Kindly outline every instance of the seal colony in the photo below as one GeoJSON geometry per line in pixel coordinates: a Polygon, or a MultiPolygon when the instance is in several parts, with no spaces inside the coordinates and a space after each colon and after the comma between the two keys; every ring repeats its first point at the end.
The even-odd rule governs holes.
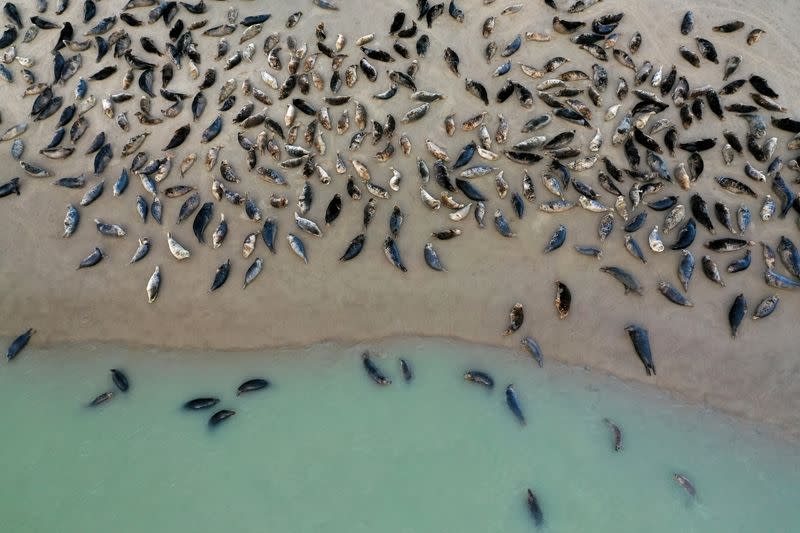
{"type": "MultiPolygon", "coordinates": [[[[759,243],[765,267],[750,264],[763,227],[780,224],[787,235],[800,204],[793,188],[800,128],[765,72],[745,74],[746,58],[725,53],[733,41],[756,47],[765,32],[735,20],[701,28],[690,11],[675,22],[676,65],[656,64],[641,55],[648,31],[628,26],[623,12],[606,12],[602,2],[551,2],[499,5],[493,2],[463,10],[457,3],[412,2],[366,35],[347,35],[326,24],[325,14],[338,5],[319,0],[279,21],[255,4],[129,0],[118,14],[97,15],[104,2],[38,1],[34,4],[6,3],[0,74],[30,107],[30,120],[9,126],[0,138],[8,143],[21,173],[0,186],[3,204],[11,210],[18,195],[57,194],[65,198],[64,238],[56,260],[88,277],[98,269],[151,261],[139,284],[157,310],[162,284],[181,276],[181,266],[196,260],[192,248],[209,248],[217,259],[207,265],[208,283],[196,294],[229,290],[228,277],[239,275],[245,289],[256,283],[271,261],[296,261],[298,277],[318,262],[343,271],[366,250],[379,249],[388,262],[376,267],[410,271],[406,257],[416,252],[439,277],[454,269],[447,252],[481,229],[511,247],[530,246],[522,219],[536,217],[549,235],[542,260],[564,252],[601,260],[598,269],[633,299],[654,288],[684,313],[695,305],[689,291],[698,257],[707,282],[732,289],[719,312],[735,338],[753,329],[743,318],[765,319],[779,307],[778,290],[800,287],[800,256],[790,236],[759,243]],[[553,10],[552,27],[504,35],[505,19],[524,16],[527,10],[553,10]],[[576,241],[572,215],[580,209],[596,216],[596,242],[576,241]],[[480,33],[442,42],[439,28],[458,29],[471,20],[482,20],[480,33]],[[668,265],[673,277],[641,279],[628,264],[668,265]],[[451,110],[440,124],[431,118],[448,107],[448,96],[465,91],[474,107],[451,110]],[[424,217],[432,238],[410,243],[403,226],[424,217]],[[742,276],[759,276],[768,287],[756,296],[735,289],[742,276]],[[461,62],[467,48],[480,47],[489,71],[461,62]],[[251,265],[237,271],[228,254],[232,240],[251,265]],[[361,230],[342,239],[334,230],[348,219],[358,219],[361,230]],[[54,168],[82,158],[87,171],[65,176],[54,168]],[[69,240],[90,231],[97,244],[77,252],[69,240]],[[608,257],[603,245],[619,239],[631,257],[608,257]],[[46,40],[53,56],[27,56],[28,46],[46,40]],[[320,258],[321,241],[337,238],[336,253],[320,258]],[[728,167],[727,175],[711,175],[705,168],[719,159],[728,167]],[[416,175],[398,170],[397,159],[415,161],[416,175]],[[515,100],[514,115],[493,112],[493,107],[515,100]],[[713,73],[714,84],[693,84],[697,72],[713,73]],[[137,213],[136,225],[117,220],[123,209],[137,213]],[[28,125],[47,126],[47,137],[32,137],[28,125]],[[403,129],[425,123],[425,135],[419,138],[403,129]],[[402,99],[403,113],[385,113],[385,107],[402,99]],[[232,131],[239,146],[222,144],[219,137],[232,131]],[[695,134],[710,123],[718,126],[716,135],[695,134]],[[460,140],[458,152],[446,148],[449,137],[460,140]],[[700,185],[715,184],[711,194],[695,192],[700,185]],[[323,204],[324,220],[310,213],[323,204]],[[217,54],[200,53],[210,41],[217,54]],[[367,86],[370,98],[353,97],[367,86]],[[259,254],[260,240],[270,253],[259,254]]],[[[650,346],[650,324],[629,323],[618,334],[628,337],[648,376],[655,375],[659,355],[650,346]]],[[[577,280],[553,276],[555,316],[569,323],[583,291],[577,280]]],[[[526,335],[525,309],[540,306],[505,287],[511,316],[497,334],[526,335]]],[[[553,347],[526,336],[520,340],[539,364],[553,347]]],[[[9,359],[17,355],[31,337],[29,331],[9,347],[9,359]]]]}

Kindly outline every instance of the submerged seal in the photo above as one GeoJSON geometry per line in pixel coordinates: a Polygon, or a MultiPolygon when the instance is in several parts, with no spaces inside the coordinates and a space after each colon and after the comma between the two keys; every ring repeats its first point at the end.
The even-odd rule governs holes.
{"type": "Polygon", "coordinates": [[[111,369],[112,379],[115,385],[123,392],[127,392],[129,388],[129,381],[126,375],[121,371],[117,369],[111,369]]]}
{"type": "Polygon", "coordinates": [[[371,360],[369,352],[364,352],[362,355],[362,359],[364,367],[371,379],[380,385],[389,385],[392,383],[391,380],[384,375],[371,360]]]}

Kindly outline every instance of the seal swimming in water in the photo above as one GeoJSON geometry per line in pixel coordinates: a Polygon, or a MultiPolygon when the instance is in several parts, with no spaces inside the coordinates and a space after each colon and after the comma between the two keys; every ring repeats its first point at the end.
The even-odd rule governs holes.
{"type": "Polygon", "coordinates": [[[536,496],[534,492],[530,488],[527,491],[527,502],[528,508],[534,521],[534,523],[537,528],[541,528],[543,524],[543,514],[540,505],[536,496]]]}
{"type": "Polygon", "coordinates": [[[211,428],[216,426],[225,420],[235,415],[236,411],[224,409],[216,412],[211,416],[208,423],[211,428]]]}
{"type": "Polygon", "coordinates": [[[110,400],[113,396],[113,392],[108,391],[99,395],[92,400],[88,405],[90,407],[95,407],[100,405],[110,400]]]}
{"type": "Polygon", "coordinates": [[[408,383],[413,380],[413,373],[407,361],[401,358],[400,363],[401,371],[405,381],[408,383]]]}
{"type": "Polygon", "coordinates": [[[696,498],[696,490],[692,482],[688,479],[686,475],[679,473],[674,473],[673,478],[680,486],[684,488],[688,495],[692,497],[692,498],[696,498]]]}
{"type": "Polygon", "coordinates": [[[118,387],[120,391],[125,392],[129,391],[129,381],[126,375],[121,371],[117,369],[112,369],[110,370],[114,384],[118,387]]]}
{"type": "Polygon", "coordinates": [[[244,382],[238,387],[236,396],[239,396],[246,393],[260,390],[268,387],[270,384],[267,380],[260,378],[255,378],[244,382]]]}
{"type": "Polygon", "coordinates": [[[618,452],[623,450],[623,438],[621,428],[615,423],[608,418],[604,418],[603,421],[608,427],[612,432],[614,451],[618,452]]]}
{"type": "Polygon", "coordinates": [[[493,378],[485,372],[476,370],[470,370],[465,373],[464,378],[465,380],[481,385],[485,386],[488,388],[493,388],[494,384],[493,378]]]}
{"type": "Polygon", "coordinates": [[[203,397],[199,398],[196,398],[188,401],[183,404],[183,408],[189,410],[201,410],[210,408],[218,404],[221,401],[217,398],[213,397],[203,397]]]}
{"type": "Polygon", "coordinates": [[[506,396],[506,402],[509,408],[520,423],[521,425],[525,426],[527,422],[521,408],[517,394],[513,384],[509,384],[506,388],[505,394],[506,396]]]}
{"type": "Polygon", "coordinates": [[[365,351],[362,355],[362,360],[364,368],[371,379],[376,383],[380,385],[389,385],[393,382],[383,374],[373,362],[368,351],[365,351]]]}

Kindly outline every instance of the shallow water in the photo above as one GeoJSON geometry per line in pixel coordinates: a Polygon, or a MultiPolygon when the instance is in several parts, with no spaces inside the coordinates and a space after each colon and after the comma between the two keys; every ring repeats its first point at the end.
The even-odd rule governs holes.
{"type": "Polygon", "coordinates": [[[409,532],[414,531],[529,531],[534,529],[523,498],[529,486],[538,493],[549,531],[790,531],[800,518],[800,450],[723,415],[682,405],[660,393],[581,370],[550,364],[541,369],[519,353],[438,340],[407,339],[370,347],[385,355],[376,361],[395,381],[383,389],[367,379],[358,357],[363,348],[326,345],[268,353],[227,353],[167,352],[94,346],[28,350],[0,370],[3,482],[0,489],[1,531],[245,531],[409,532]],[[238,414],[213,430],[206,425],[210,412],[184,412],[182,402],[205,393],[221,397],[219,408],[234,408],[238,414]],[[108,368],[124,368],[132,383],[130,391],[93,410],[84,406],[97,394],[113,389],[108,368]],[[529,424],[521,427],[505,406],[503,387],[514,382],[529,424]],[[482,368],[495,376],[493,391],[463,381],[462,374],[468,368],[482,368]],[[268,390],[235,397],[239,382],[260,375],[273,382],[268,390]],[[601,419],[608,416],[623,426],[625,450],[613,453],[610,434],[601,419]],[[691,501],[670,476],[684,471],[697,486],[699,501],[691,501]],[[416,376],[409,385],[400,378],[398,357],[410,360],[416,376]]]}

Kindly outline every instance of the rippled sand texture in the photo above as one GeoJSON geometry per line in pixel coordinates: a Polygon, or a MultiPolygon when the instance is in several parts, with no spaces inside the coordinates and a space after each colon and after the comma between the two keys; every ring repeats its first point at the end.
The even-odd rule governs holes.
{"type": "MultiPolygon", "coordinates": [[[[461,25],[444,13],[427,32],[432,43],[415,79],[420,88],[447,93],[421,122],[397,126],[397,135],[406,132],[415,146],[409,158],[399,151],[387,165],[372,158],[383,145],[372,146],[368,138],[357,155],[346,152],[351,134],[323,131],[328,153],[316,159],[335,179],[325,187],[312,177],[315,197],[309,216],[321,224],[328,201],[338,191],[345,199],[343,213],[320,239],[302,234],[311,261],[306,266],[287,247],[286,232],[300,233],[293,223],[293,210],[303,179],[298,171],[285,171],[291,183],[288,189],[266,183],[248,170],[230,118],[249,99],[240,93],[217,141],[243,180],[232,188],[252,195],[266,213],[279,219],[278,252],[271,255],[259,239],[254,257],[243,259],[240,246],[246,234],[262,229],[227,201],[216,203],[207,238],[224,212],[230,231],[221,250],[197,244],[190,223],[175,224],[181,199],[164,199],[164,226],[137,220],[135,195],[146,195],[135,176],[124,196],[113,198],[110,188],[129,161],[118,157],[128,137],[146,130],[153,132],[141,148],[157,158],[175,129],[191,121],[188,101],[182,114],[158,127],[143,127],[133,118],[141,94],[135,82],[131,90],[138,97],[115,108],[131,117],[131,132],[123,133],[97,107],[87,114],[91,126],[70,159],[49,162],[37,152],[50,139],[57,117],[29,124],[24,159],[44,165],[60,177],[91,171],[91,158],[82,156],[96,132],[107,131],[116,155],[104,174],[106,194],[81,212],[81,226],[71,239],[60,238],[67,203],[77,204],[86,190],[67,190],[22,174],[3,146],[3,162],[22,176],[22,196],[2,198],[0,247],[2,334],[10,337],[31,326],[37,328],[34,344],[101,339],[161,346],[229,349],[308,344],[325,339],[358,340],[405,334],[446,336],[518,348],[521,334],[535,336],[547,358],[593,367],[625,378],[641,380],[732,412],[800,430],[798,371],[793,317],[798,311],[796,295],[781,290],[781,306],[771,318],[756,322],[747,317],[736,340],[730,339],[727,311],[737,293],[745,293],[751,309],[775,290],[765,286],[760,248],[753,248],[753,267],[741,274],[725,275],[726,289],[705,279],[699,265],[709,234],[701,227],[691,249],[699,262],[689,293],[695,308],[673,306],[655,289],[659,278],[676,283],[679,252],[651,253],[645,241],[653,223],[663,224],[663,213],[649,211],[648,222],[635,236],[650,260],[643,266],[624,249],[620,218],[600,261],[576,254],[575,244],[597,244],[598,215],[577,208],[562,215],[545,214],[529,203],[522,221],[515,218],[508,198],[499,201],[489,177],[474,182],[487,196],[487,229],[479,230],[472,216],[455,225],[444,210],[432,212],[419,201],[416,156],[434,162],[423,146],[427,136],[455,155],[476,133],[444,134],[443,118],[454,112],[459,123],[485,107],[463,89],[466,76],[485,82],[492,99],[505,79],[490,76],[502,59],[486,64],[480,28],[487,16],[497,15],[506,3],[462,2],[467,18],[461,25]],[[345,177],[334,174],[335,152],[365,160],[376,182],[386,184],[392,165],[404,175],[402,189],[389,200],[379,200],[377,218],[369,228],[364,253],[351,263],[337,262],[349,241],[359,232],[367,194],[356,203],[345,195],[345,177]],[[649,328],[658,377],[646,377],[623,328],[633,320],[649,328]],[[388,263],[381,248],[395,202],[407,215],[397,242],[409,271],[405,275],[388,263]],[[425,265],[422,251],[431,231],[452,226],[463,227],[464,236],[435,244],[449,272],[437,274],[425,265]],[[645,286],[644,296],[624,295],[621,285],[597,270],[602,265],[620,265],[637,275],[645,286]],[[570,286],[574,302],[569,317],[560,321],[553,305],[556,278],[570,286]],[[502,338],[510,307],[518,300],[526,305],[526,321],[519,334],[502,338]],[[128,236],[118,240],[100,236],[92,225],[94,217],[126,225],[128,236]],[[491,213],[502,207],[518,237],[505,240],[491,226],[491,213]],[[156,264],[161,266],[163,285],[156,304],[148,304],[144,288],[156,264]],[[565,247],[545,257],[541,252],[559,223],[570,229],[565,247]],[[232,263],[231,279],[221,290],[208,294],[214,271],[229,257],[232,263]],[[265,258],[264,272],[246,291],[240,289],[244,272],[255,256],[265,258]],[[168,254],[167,230],[192,251],[191,259],[178,263],[168,254]],[[75,265],[97,245],[109,256],[95,268],[76,271],[75,265]],[[138,237],[150,237],[153,247],[147,259],[129,266],[138,237]],[[448,45],[461,56],[461,78],[448,71],[441,56],[448,45]],[[287,194],[290,208],[275,211],[267,203],[270,193],[287,194]]],[[[717,7],[685,2],[627,2],[607,0],[582,15],[563,17],[590,21],[594,16],[625,10],[619,46],[623,48],[636,30],[644,35],[636,60],[677,66],[693,86],[722,84],[722,66],[703,60],[701,70],[688,65],[677,53],[680,43],[695,49],[692,36],[704,36],[715,42],[723,64],[728,55],[741,54],[744,63],[734,77],[746,77],[753,71],[765,76],[794,112],[791,92],[798,49],[792,36],[799,16],[782,2],[728,2],[717,7]],[[695,33],[683,38],[677,28],[687,7],[696,11],[695,33]],[[710,31],[713,25],[734,19],[745,20],[745,30],[725,35],[710,31]],[[756,46],[745,45],[746,33],[755,25],[768,32],[756,46]]],[[[201,165],[207,146],[199,143],[201,131],[217,116],[214,104],[222,80],[247,78],[264,90],[259,71],[268,67],[260,46],[273,30],[315,47],[314,26],[324,20],[330,46],[339,32],[347,36],[345,67],[361,58],[354,44],[359,35],[377,34],[370,46],[390,50],[394,39],[386,35],[394,11],[415,12],[415,3],[354,1],[337,12],[323,11],[307,1],[296,3],[237,2],[242,17],[268,9],[273,16],[256,42],[256,60],[224,73],[222,62],[213,63],[217,39],[194,33],[203,55],[202,71],[213,65],[219,72],[217,84],[206,92],[211,104],[175,155],[175,167],[191,151],[200,159],[182,181],[176,167],[160,188],[183,183],[198,186],[203,201],[211,201],[210,176],[201,165]],[[298,26],[288,31],[283,24],[296,8],[305,12],[298,26]]],[[[550,43],[524,42],[509,76],[532,89],[538,83],[519,72],[517,62],[540,66],[558,54],[570,58],[568,67],[589,71],[594,59],[555,32],[550,43]]],[[[370,117],[383,122],[389,112],[399,119],[413,104],[404,88],[385,103],[370,96],[389,87],[385,64],[374,62],[381,76],[372,84],[361,73],[356,87],[340,91],[366,104],[370,117]]],[[[519,14],[499,17],[493,37],[501,49],[521,31],[551,31],[552,11],[539,2],[528,2],[519,14]]],[[[711,204],[721,198],[734,210],[742,199],[720,190],[711,177],[723,172],[745,181],[742,156],[725,169],[718,148],[704,154],[707,169],[695,188],[711,204]]],[[[602,153],[625,167],[621,146],[611,148],[610,135],[618,121],[603,122],[604,109],[617,102],[613,91],[618,75],[632,82],[632,72],[609,60],[610,86],[592,122],[602,128],[607,140],[602,153]]],[[[533,109],[523,110],[514,98],[488,107],[491,133],[501,112],[511,121],[509,144],[523,139],[522,122],[549,109],[538,98],[533,109]]],[[[38,60],[34,70],[42,81],[52,77],[50,54],[58,30],[42,31],[32,44],[18,44],[18,53],[38,60]]],[[[705,119],[679,135],[682,141],[720,135],[724,126],[744,137],[747,124],[729,112],[723,124],[707,110],[705,119]]],[[[27,120],[32,97],[19,104],[23,89],[16,65],[17,81],[3,85],[3,126],[27,120]]],[[[749,238],[777,243],[779,234],[797,235],[794,215],[765,224],[755,219],[749,238]]],[[[168,33],[162,23],[130,29],[136,54],[161,65],[166,59],[143,53],[137,39],[148,33],[162,48],[168,33]]],[[[119,90],[127,67],[121,59],[119,73],[104,81],[90,83],[89,93],[100,99],[119,90]]],[[[188,22],[207,16],[211,25],[223,23],[230,2],[211,2],[206,16],[178,15],[188,22]]],[[[504,158],[497,162],[514,190],[520,191],[523,167],[504,158]]],[[[177,72],[170,88],[194,96],[199,80],[190,80],[186,68],[177,72]]],[[[593,132],[556,119],[542,134],[578,128],[579,146],[585,146],[593,132]]],[[[93,49],[84,53],[83,78],[114,61],[110,54],[96,66],[93,49]]],[[[609,206],[615,200],[597,185],[597,168],[574,175],[595,187],[609,206]]],[[[530,167],[540,201],[552,198],[539,181],[545,162],[530,167]]],[[[282,122],[287,103],[274,97],[269,116],[282,122]]],[[[745,199],[756,217],[767,185],[749,183],[759,192],[759,200],[745,199]]],[[[98,19],[117,9],[121,2],[98,2],[98,19]]],[[[780,140],[778,154],[786,158],[789,133],[770,130],[780,140]]],[[[71,102],[77,77],[55,92],[71,102]]],[[[329,61],[320,57],[317,68],[327,82],[331,74],[329,61]]],[[[80,2],[73,2],[63,19],[79,20],[80,2]]],[[[688,194],[672,185],[663,194],[679,194],[688,211],[688,194]]],[[[738,254],[711,254],[722,268],[738,254]]],[[[747,87],[724,103],[749,101],[747,87]]],[[[312,88],[307,100],[318,106],[324,94],[312,88]]],[[[160,96],[152,102],[155,115],[169,104],[160,96]]],[[[671,168],[688,153],[666,158],[671,168]]],[[[277,167],[268,156],[260,156],[259,164],[277,167]]],[[[388,68],[404,68],[410,61],[398,60],[388,68]]],[[[628,110],[636,100],[630,94],[622,105],[628,110]]],[[[235,51],[240,31],[228,38],[235,51]]],[[[664,114],[679,123],[676,109],[664,114]]],[[[146,8],[131,13],[146,20],[146,8]]],[[[75,22],[76,34],[83,34],[85,25],[75,22]]],[[[427,188],[438,195],[440,189],[433,181],[427,188]]],[[[25,17],[35,14],[19,3],[25,17]]],[[[342,109],[332,108],[334,122],[342,109]]]]}

